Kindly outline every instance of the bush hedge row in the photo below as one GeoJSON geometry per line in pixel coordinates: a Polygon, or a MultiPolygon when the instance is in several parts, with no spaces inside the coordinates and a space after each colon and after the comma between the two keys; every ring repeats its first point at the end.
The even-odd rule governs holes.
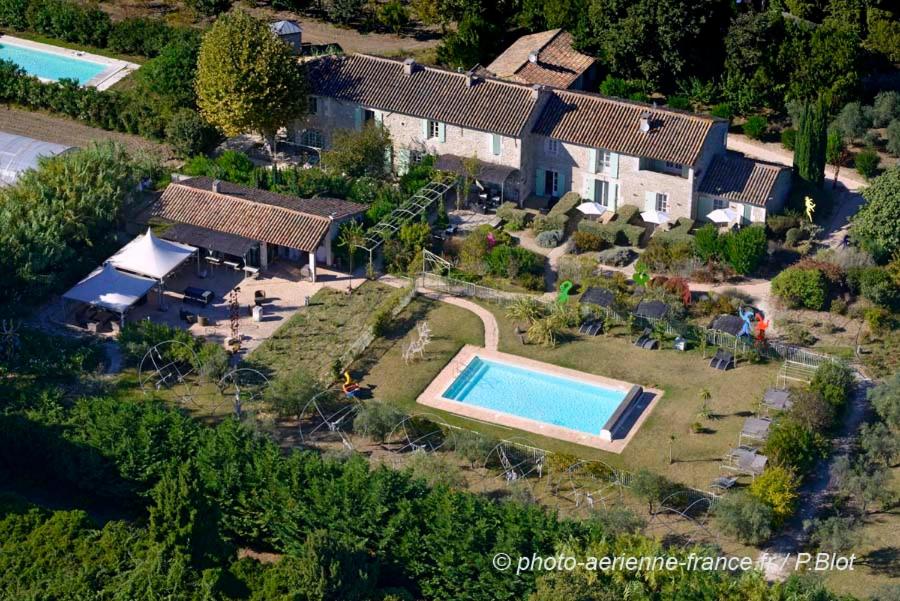
{"type": "Polygon", "coordinates": [[[645,231],[643,227],[631,225],[623,220],[618,220],[605,224],[592,221],[582,220],[577,227],[579,231],[593,234],[598,236],[610,245],[629,246],[638,246],[645,231]]]}
{"type": "Polygon", "coordinates": [[[29,30],[48,36],[71,42],[102,48],[108,48],[114,52],[151,57],[158,55],[164,46],[171,42],[175,37],[185,35],[198,35],[193,29],[173,27],[161,20],[148,18],[129,18],[114,24],[108,15],[94,5],[77,3],[70,0],[0,0],[0,26],[22,31],[29,30]]]}

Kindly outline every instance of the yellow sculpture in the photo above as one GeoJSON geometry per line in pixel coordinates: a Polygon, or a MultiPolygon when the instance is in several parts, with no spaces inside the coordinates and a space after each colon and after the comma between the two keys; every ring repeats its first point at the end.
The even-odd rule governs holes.
{"type": "Polygon", "coordinates": [[[813,220],[813,214],[815,210],[816,206],[812,197],[806,195],[805,200],[805,209],[807,218],[811,223],[813,220]]]}

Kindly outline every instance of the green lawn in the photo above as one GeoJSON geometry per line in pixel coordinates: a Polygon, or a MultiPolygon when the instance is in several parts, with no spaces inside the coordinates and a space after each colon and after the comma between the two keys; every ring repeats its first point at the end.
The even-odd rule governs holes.
{"type": "Polygon", "coordinates": [[[394,289],[386,285],[371,281],[363,284],[349,295],[345,292],[324,287],[312,297],[310,306],[301,309],[264,342],[248,356],[248,362],[261,366],[275,375],[300,367],[323,381],[329,380],[332,362],[341,356],[347,347],[363,333],[365,324],[372,312],[394,289]]]}
{"type": "Polygon", "coordinates": [[[372,387],[375,398],[392,401],[407,412],[420,411],[441,415],[447,422],[508,439],[513,439],[553,451],[570,453],[586,459],[598,459],[632,470],[646,467],[687,485],[705,489],[711,479],[718,475],[721,456],[736,444],[744,419],[753,413],[766,388],[775,385],[779,365],[775,363],[752,365],[741,362],[736,370],[721,372],[711,369],[697,351],[682,353],[673,350],[651,351],[634,348],[621,331],[617,336],[583,339],[576,337],[552,349],[534,345],[522,345],[514,333],[514,324],[506,318],[502,308],[488,304],[483,305],[496,315],[500,328],[500,350],[559,365],[664,390],[663,396],[622,455],[616,455],[528,433],[466,419],[415,405],[415,399],[464,343],[482,343],[481,322],[467,310],[418,298],[403,314],[404,318],[386,338],[375,342],[355,371],[365,385],[372,387]],[[427,318],[436,336],[425,361],[405,365],[401,356],[403,345],[413,339],[415,322],[427,318]],[[705,387],[713,394],[709,405],[718,418],[712,420],[698,420],[697,413],[701,403],[698,392],[705,387]],[[676,438],[674,445],[675,463],[669,466],[668,457],[669,439],[673,433],[676,438]],[[691,423],[701,421],[706,432],[695,434],[690,431],[691,423]]]}
{"type": "MultiPolygon", "coordinates": [[[[371,389],[375,398],[392,402],[407,412],[417,411],[415,401],[417,397],[460,349],[465,344],[483,345],[483,324],[475,314],[465,309],[419,296],[398,316],[385,336],[376,340],[353,366],[353,375],[359,377],[363,385],[371,389]],[[417,337],[415,329],[416,323],[426,320],[432,332],[432,341],[427,347],[424,360],[418,360],[408,365],[402,359],[403,348],[417,337]]],[[[431,412],[430,408],[420,408],[431,412]]]]}
{"type": "MultiPolygon", "coordinates": [[[[857,559],[852,572],[830,571],[826,573],[826,581],[829,588],[840,593],[852,594],[860,598],[867,598],[886,585],[900,586],[900,506],[895,506],[891,510],[870,515],[860,529],[862,541],[846,553],[856,553],[857,559]]],[[[893,468],[892,488],[900,496],[900,466],[893,468]]]]}

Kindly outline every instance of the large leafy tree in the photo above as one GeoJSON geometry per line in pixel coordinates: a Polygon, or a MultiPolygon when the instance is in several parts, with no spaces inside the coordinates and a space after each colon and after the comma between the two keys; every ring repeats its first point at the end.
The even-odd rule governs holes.
{"type": "Polygon", "coordinates": [[[893,167],[874,180],[863,192],[866,202],[851,221],[851,237],[864,249],[880,260],[887,260],[900,250],[900,189],[900,167],[893,167]]]}
{"type": "Polygon", "coordinates": [[[655,0],[591,0],[588,7],[587,35],[577,32],[580,44],[595,51],[609,70],[616,76],[643,80],[653,87],[671,88],[674,83],[691,75],[709,76],[718,71],[721,64],[717,58],[723,56],[722,41],[725,37],[731,11],[731,3],[721,0],[669,0],[662,2],[655,0]]]}
{"type": "Polygon", "coordinates": [[[331,148],[323,153],[322,161],[324,166],[331,171],[353,177],[367,176],[381,178],[390,170],[390,164],[386,158],[391,147],[391,139],[387,128],[376,126],[366,126],[359,131],[347,130],[342,130],[335,133],[331,148]]]}
{"type": "Polygon", "coordinates": [[[271,141],[276,130],[304,113],[307,104],[305,78],[299,64],[290,47],[271,33],[266,23],[242,11],[237,10],[220,17],[204,36],[198,57],[196,88],[198,106],[206,120],[230,136],[253,131],[260,132],[271,141]]]}

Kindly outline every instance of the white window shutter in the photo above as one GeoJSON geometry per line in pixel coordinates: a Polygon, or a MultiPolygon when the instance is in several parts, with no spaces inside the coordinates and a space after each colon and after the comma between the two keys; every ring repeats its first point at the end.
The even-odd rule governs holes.
{"type": "Polygon", "coordinates": [[[438,135],[439,141],[443,143],[444,142],[446,141],[446,124],[444,123],[439,123],[438,126],[438,135]]]}
{"type": "Polygon", "coordinates": [[[597,169],[597,149],[591,147],[588,151],[588,160],[587,171],[590,173],[596,173],[597,169]]]}
{"type": "Polygon", "coordinates": [[[383,113],[380,111],[375,111],[374,114],[374,119],[375,123],[378,127],[382,127],[383,125],[383,113]]]}
{"type": "Polygon", "coordinates": [[[645,192],[645,198],[644,211],[656,211],[656,192],[645,192]]]}
{"type": "Polygon", "coordinates": [[[429,137],[429,120],[426,119],[422,119],[422,134],[423,140],[427,140],[429,137]]]}
{"type": "Polygon", "coordinates": [[[491,151],[494,156],[499,156],[501,153],[501,136],[498,134],[490,134],[491,147],[491,151]]]}
{"type": "Polygon", "coordinates": [[[362,130],[363,120],[363,108],[358,106],[354,109],[354,126],[357,131],[362,130]]]}
{"type": "Polygon", "coordinates": [[[619,178],[619,154],[610,152],[610,164],[609,175],[614,178],[619,178]]]}
{"type": "Polygon", "coordinates": [[[586,176],[584,180],[584,187],[583,198],[588,201],[595,201],[595,179],[590,176],[586,176]]]}
{"type": "Polygon", "coordinates": [[[617,210],[618,206],[618,184],[614,183],[610,183],[609,188],[609,196],[608,200],[607,205],[613,211],[617,210]]]}

